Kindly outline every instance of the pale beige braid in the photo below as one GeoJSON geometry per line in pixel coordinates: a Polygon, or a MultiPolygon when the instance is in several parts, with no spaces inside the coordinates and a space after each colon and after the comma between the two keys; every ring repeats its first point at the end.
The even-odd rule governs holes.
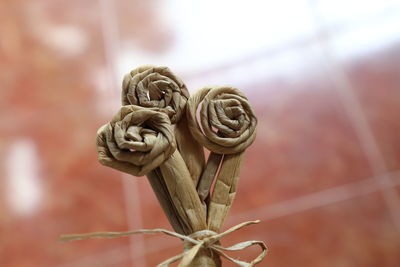
{"type": "Polygon", "coordinates": [[[187,116],[190,130],[196,140],[212,152],[198,184],[198,192],[204,207],[208,209],[207,221],[209,229],[218,233],[222,226],[234,199],[242,162],[243,158],[243,151],[254,141],[256,134],[256,127],[257,121],[254,112],[243,93],[235,88],[227,86],[218,86],[214,87],[205,87],[199,90],[189,98],[187,106],[187,116]],[[206,199],[210,193],[212,181],[215,177],[217,179],[210,199],[208,204],[206,199]],[[200,106],[200,124],[198,121],[196,115],[200,106]],[[222,156],[215,155],[222,154],[222,156]]]}
{"type": "Polygon", "coordinates": [[[171,123],[176,125],[176,131],[175,131],[177,146],[188,168],[194,183],[196,186],[205,163],[203,149],[193,138],[188,130],[186,121],[185,112],[186,103],[189,97],[189,93],[186,86],[181,79],[174,74],[168,67],[148,65],[144,65],[131,71],[130,73],[126,74],[123,80],[122,91],[122,105],[136,105],[149,108],[156,108],[165,113],[169,116],[171,123]]]}

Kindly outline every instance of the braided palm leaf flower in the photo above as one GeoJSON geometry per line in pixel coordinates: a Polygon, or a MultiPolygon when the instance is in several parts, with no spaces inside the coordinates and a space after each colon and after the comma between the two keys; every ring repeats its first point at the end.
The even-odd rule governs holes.
{"type": "Polygon", "coordinates": [[[98,157],[101,164],[135,176],[143,176],[157,167],[173,154],[176,148],[176,145],[172,126],[167,115],[157,111],[136,106],[131,105],[127,106],[123,106],[110,122],[99,129],[97,133],[97,143],[98,157]]]}
{"type": "Polygon", "coordinates": [[[191,96],[187,105],[187,113],[189,128],[192,134],[197,141],[211,151],[208,161],[197,188],[201,200],[203,204],[208,210],[207,218],[208,228],[219,233],[234,199],[239,178],[244,151],[248,146],[252,144],[256,136],[256,128],[257,120],[253,111],[245,95],[236,88],[228,86],[218,86],[216,87],[204,87],[191,96]],[[210,191],[214,178],[216,178],[214,189],[210,197],[210,191]],[[200,123],[197,119],[198,108],[199,110],[200,123]],[[208,198],[210,203],[205,203],[208,198]]]}
{"type": "Polygon", "coordinates": [[[123,80],[122,91],[122,105],[136,105],[149,108],[157,108],[166,113],[169,117],[173,125],[181,119],[189,94],[186,86],[181,79],[171,72],[169,68],[149,65],[145,65],[131,71],[130,73],[126,74],[123,80]]]}

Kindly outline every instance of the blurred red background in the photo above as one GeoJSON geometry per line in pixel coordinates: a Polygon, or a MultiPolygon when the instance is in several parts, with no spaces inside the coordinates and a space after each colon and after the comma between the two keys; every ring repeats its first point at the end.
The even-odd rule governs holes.
{"type": "MultiPolygon", "coordinates": [[[[96,130],[111,118],[120,105],[120,85],[124,74],[142,64],[167,65],[183,79],[192,92],[205,85],[232,85],[244,91],[254,106],[259,119],[257,140],[247,151],[237,197],[225,227],[247,220],[262,219],[262,223],[234,233],[224,239],[223,244],[255,239],[264,240],[271,250],[261,266],[400,266],[400,2],[387,0],[374,1],[349,0],[247,1],[119,0],[58,0],[30,1],[0,1],[0,266],[10,267],[41,266],[71,267],[86,266],[153,266],[182,250],[180,242],[165,236],[141,236],[109,240],[91,240],[68,243],[55,242],[60,234],[108,230],[115,231],[143,228],[170,228],[146,179],[127,176],[98,164],[94,142],[96,130]]],[[[233,255],[250,260],[259,251],[250,249],[233,255]]]]}

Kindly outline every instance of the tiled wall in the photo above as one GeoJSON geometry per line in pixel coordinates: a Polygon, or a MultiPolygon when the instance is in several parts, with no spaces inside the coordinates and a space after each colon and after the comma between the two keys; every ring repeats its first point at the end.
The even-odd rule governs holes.
{"type": "MultiPolygon", "coordinates": [[[[170,228],[146,179],[131,177],[100,165],[97,161],[94,139],[97,128],[109,120],[118,108],[122,75],[138,65],[149,63],[166,65],[183,78],[191,91],[208,84],[232,84],[245,92],[254,106],[259,120],[257,140],[247,151],[237,197],[225,227],[248,220],[261,219],[261,223],[225,237],[223,245],[250,239],[263,239],[271,250],[261,266],[331,266],[338,267],[369,266],[392,267],[400,265],[400,5],[397,1],[333,1],[325,0],[273,1],[93,0],[58,0],[32,1],[0,1],[0,267],[152,266],[181,251],[180,241],[164,236],[138,236],[127,238],[56,243],[59,234],[107,230],[118,231],[142,228],[170,228]]],[[[234,256],[250,260],[259,251],[250,249],[234,256]]],[[[223,266],[234,266],[226,261],[223,266]]]]}

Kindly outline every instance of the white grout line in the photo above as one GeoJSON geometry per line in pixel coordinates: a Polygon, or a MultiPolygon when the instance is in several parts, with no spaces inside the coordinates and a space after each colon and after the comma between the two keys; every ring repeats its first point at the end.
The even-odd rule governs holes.
{"type": "MultiPolygon", "coordinates": [[[[112,110],[120,106],[119,100],[120,92],[120,87],[118,84],[117,71],[116,58],[120,40],[118,30],[118,23],[116,17],[116,11],[113,1],[109,0],[99,0],[104,47],[106,60],[110,77],[109,89],[111,98],[109,108],[112,110]],[[119,88],[119,90],[115,90],[114,88],[119,88]]],[[[137,180],[133,177],[123,174],[122,177],[122,184],[124,192],[126,214],[128,227],[132,229],[138,229],[142,228],[142,213],[137,180]]],[[[144,240],[143,236],[129,236],[130,244],[130,253],[132,266],[146,266],[144,251],[144,240]]]]}
{"type": "Polygon", "coordinates": [[[320,34],[316,36],[326,60],[326,69],[336,87],[353,127],[359,139],[370,166],[372,168],[374,175],[380,177],[377,182],[381,189],[385,201],[394,223],[400,232],[400,200],[399,195],[394,188],[387,186],[392,183],[392,179],[391,175],[382,175],[387,171],[387,167],[384,158],[377,141],[369,124],[362,106],[355,92],[355,90],[348,76],[340,64],[338,59],[332,46],[332,37],[330,31],[326,26],[317,9],[315,1],[310,0],[310,5],[315,18],[316,24],[320,26],[320,34]]]}

